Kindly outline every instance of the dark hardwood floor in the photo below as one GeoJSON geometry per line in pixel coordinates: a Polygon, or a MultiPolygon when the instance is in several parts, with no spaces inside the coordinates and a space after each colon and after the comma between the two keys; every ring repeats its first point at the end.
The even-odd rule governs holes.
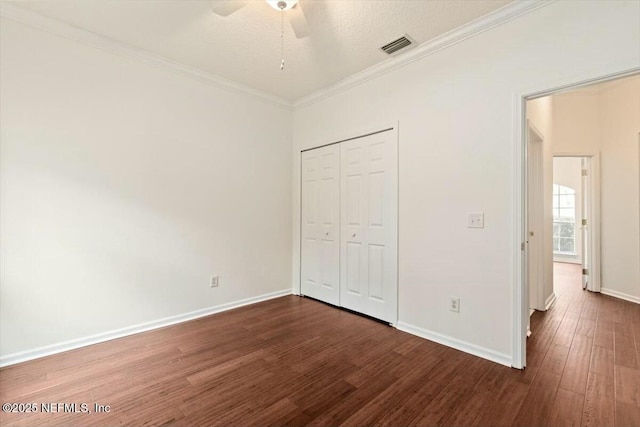
{"type": "Polygon", "coordinates": [[[532,315],[532,336],[528,342],[528,368],[521,372],[410,335],[365,318],[311,300],[292,296],[280,298],[151,332],[144,333],[1,369],[0,374],[0,402],[38,403],[39,412],[30,414],[0,413],[1,426],[70,425],[192,425],[339,425],[478,425],[483,426],[524,425],[640,426],[640,305],[581,290],[577,266],[557,264],[556,289],[559,298],[550,311],[532,315]],[[40,404],[50,402],[88,404],[92,412],[96,403],[110,406],[109,413],[40,413],[40,404]]]}

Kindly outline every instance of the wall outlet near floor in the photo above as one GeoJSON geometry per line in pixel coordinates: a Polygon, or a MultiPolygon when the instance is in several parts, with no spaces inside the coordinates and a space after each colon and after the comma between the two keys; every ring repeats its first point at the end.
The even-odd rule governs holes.
{"type": "Polygon", "coordinates": [[[219,285],[219,276],[217,275],[210,277],[210,286],[211,288],[220,286],[219,285]]]}
{"type": "Polygon", "coordinates": [[[460,298],[454,297],[450,297],[450,299],[449,310],[454,312],[459,313],[460,309],[460,298]]]}
{"type": "Polygon", "coordinates": [[[479,212],[481,213],[469,213],[468,216],[468,228],[484,228],[484,213],[479,212]]]}

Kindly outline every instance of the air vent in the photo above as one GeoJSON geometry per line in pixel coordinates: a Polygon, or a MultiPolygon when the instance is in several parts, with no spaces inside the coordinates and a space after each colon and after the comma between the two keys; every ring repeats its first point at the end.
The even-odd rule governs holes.
{"type": "Polygon", "coordinates": [[[401,37],[379,48],[386,53],[390,55],[396,54],[398,52],[411,46],[415,45],[415,41],[405,34],[401,37]]]}

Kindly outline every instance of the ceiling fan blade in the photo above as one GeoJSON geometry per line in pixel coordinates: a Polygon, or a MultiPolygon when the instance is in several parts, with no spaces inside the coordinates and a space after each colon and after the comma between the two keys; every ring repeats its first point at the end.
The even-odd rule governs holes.
{"type": "Polygon", "coordinates": [[[227,16],[240,9],[246,5],[246,1],[240,0],[222,0],[213,8],[213,12],[221,16],[227,16]]]}
{"type": "Polygon", "coordinates": [[[297,39],[303,38],[309,35],[309,26],[304,13],[301,2],[294,7],[290,10],[286,12],[289,16],[289,20],[297,39]]]}

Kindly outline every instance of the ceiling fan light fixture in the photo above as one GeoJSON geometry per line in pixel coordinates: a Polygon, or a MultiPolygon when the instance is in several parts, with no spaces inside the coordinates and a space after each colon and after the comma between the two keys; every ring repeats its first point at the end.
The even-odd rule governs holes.
{"type": "Polygon", "coordinates": [[[298,2],[298,0],[266,0],[267,3],[276,10],[281,11],[285,11],[289,10],[295,6],[298,2]]]}

